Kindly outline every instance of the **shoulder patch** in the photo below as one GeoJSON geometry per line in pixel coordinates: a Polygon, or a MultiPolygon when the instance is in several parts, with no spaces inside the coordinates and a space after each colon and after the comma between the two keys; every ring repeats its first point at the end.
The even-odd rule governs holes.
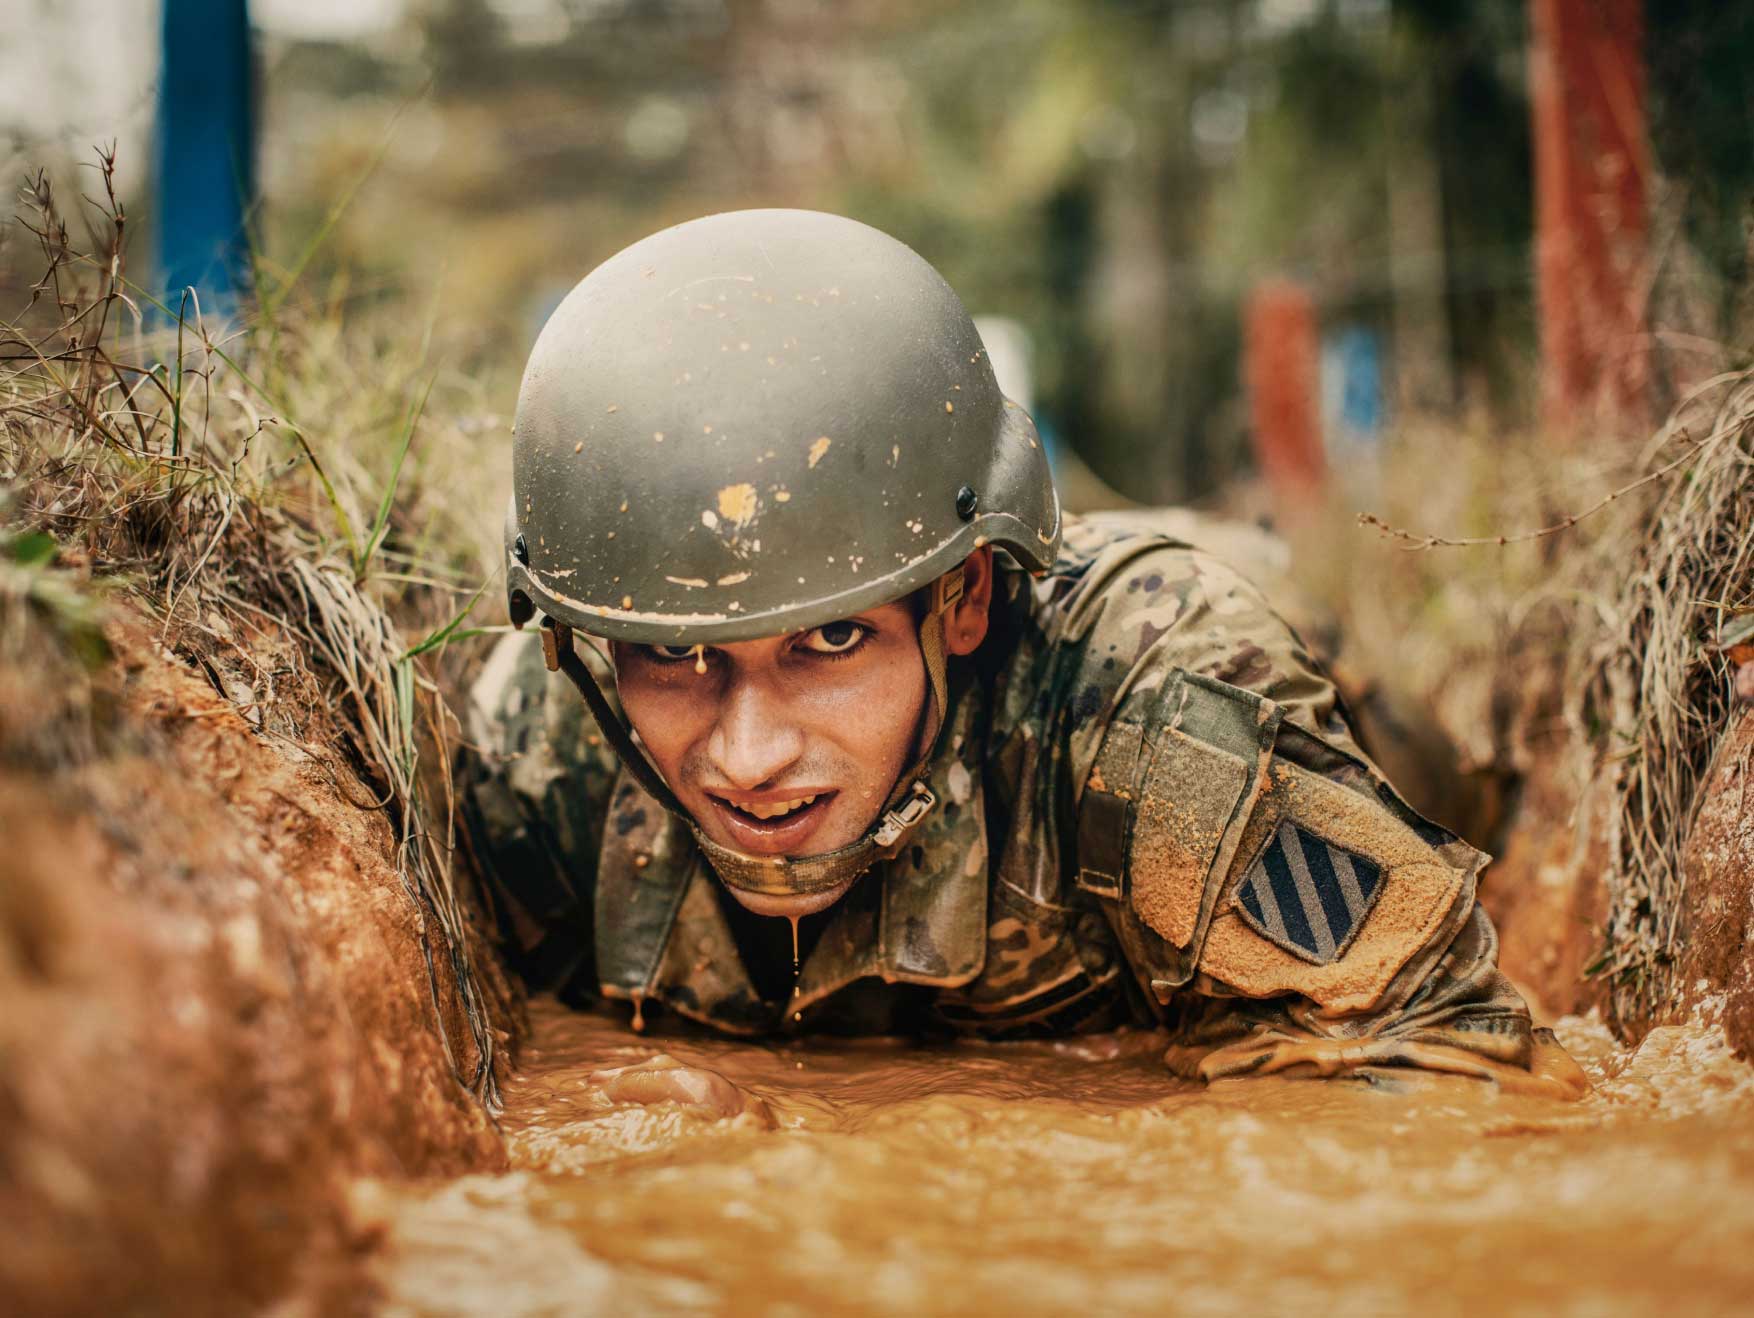
{"type": "Polygon", "coordinates": [[[1274,760],[1232,873],[1228,897],[1213,919],[1199,957],[1199,972],[1239,996],[1265,998],[1295,992],[1331,1012],[1343,1014],[1399,1005],[1387,997],[1403,967],[1450,938],[1473,905],[1474,870],[1452,865],[1377,799],[1286,762],[1274,760]],[[1344,878],[1348,866],[1361,900],[1354,904],[1344,878]],[[1307,892],[1293,862],[1300,858],[1310,881],[1307,892]],[[1331,909],[1324,903],[1323,888],[1343,899],[1331,909]]]}
{"type": "Polygon", "coordinates": [[[1283,819],[1236,889],[1237,910],[1254,930],[1287,951],[1317,965],[1326,965],[1343,955],[1365,920],[1381,889],[1382,867],[1370,858],[1329,841],[1302,825],[1283,819]]]}

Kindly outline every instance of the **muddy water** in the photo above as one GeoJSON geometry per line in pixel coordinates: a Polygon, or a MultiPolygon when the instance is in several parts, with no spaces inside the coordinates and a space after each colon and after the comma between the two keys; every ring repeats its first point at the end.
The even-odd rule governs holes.
{"type": "Polygon", "coordinates": [[[361,1206],[387,1220],[383,1276],[391,1313],[508,1315],[595,1312],[929,1313],[970,1314],[1325,1312],[1747,1313],[1754,1296],[1754,1072],[1727,1054],[1710,1026],[1662,1030],[1630,1052],[1591,1022],[1562,1021],[1559,1036],[1589,1071],[1595,1091],[1577,1104],[1505,1095],[1476,1080],[1411,1076],[1385,1085],[1264,1079],[1194,1088],[1160,1070],[1161,1038],[1142,1032],[1067,1043],[932,1048],[837,1042],[759,1046],[692,1037],[634,1037],[619,1019],[542,1006],[505,1121],[517,1171],[400,1193],[362,1187],[361,1206]],[[669,1075],[606,1072],[663,1057],[669,1075]]]}

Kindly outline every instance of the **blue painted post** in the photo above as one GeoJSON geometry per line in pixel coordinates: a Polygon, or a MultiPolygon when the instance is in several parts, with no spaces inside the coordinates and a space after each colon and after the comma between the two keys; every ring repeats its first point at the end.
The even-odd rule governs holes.
{"type": "Polygon", "coordinates": [[[161,72],[156,133],[158,284],[174,313],[187,286],[199,290],[203,312],[229,313],[247,281],[248,255],[245,221],[255,197],[254,80],[247,0],[163,0],[161,72]]]}
{"type": "Polygon", "coordinates": [[[1380,439],[1384,421],[1381,337],[1375,329],[1361,325],[1350,325],[1341,330],[1335,341],[1341,366],[1342,384],[1338,419],[1351,438],[1358,442],[1374,444],[1380,439]]]}

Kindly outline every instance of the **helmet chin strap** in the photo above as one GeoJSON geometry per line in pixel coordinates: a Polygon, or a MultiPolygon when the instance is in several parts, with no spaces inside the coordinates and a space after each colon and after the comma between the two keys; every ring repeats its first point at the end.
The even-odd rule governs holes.
{"type": "Polygon", "coordinates": [[[684,821],[716,872],[729,887],[755,895],[782,897],[820,894],[850,883],[877,863],[897,855],[938,802],[924,776],[948,714],[945,632],[947,618],[963,596],[964,572],[960,566],[934,580],[919,635],[929,685],[929,705],[917,739],[915,759],[908,771],[900,775],[877,821],[859,840],[831,852],[800,858],[748,855],[712,841],[674,795],[575,650],[570,627],[544,616],[542,638],[547,668],[564,673],[577,688],[605,736],[636,780],[660,805],[684,821]]]}

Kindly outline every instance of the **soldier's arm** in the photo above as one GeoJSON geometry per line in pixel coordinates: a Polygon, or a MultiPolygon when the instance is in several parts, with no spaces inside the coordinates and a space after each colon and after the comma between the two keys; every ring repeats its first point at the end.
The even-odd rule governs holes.
{"type": "MultiPolygon", "coordinates": [[[[1583,1092],[1583,1076],[1545,1032],[1534,1030],[1526,1006],[1497,967],[1497,935],[1474,893],[1482,856],[1361,783],[1336,782],[1297,763],[1297,737],[1283,729],[1231,863],[1218,885],[1220,893],[1188,983],[1168,997],[1166,1019],[1177,1036],[1165,1060],[1180,1074],[1206,1079],[1269,1073],[1335,1075],[1383,1065],[1405,1065],[1494,1079],[1506,1087],[1572,1096],[1583,1092]]],[[[1153,847],[1155,830],[1148,825],[1135,845],[1153,847]]]]}
{"type": "Polygon", "coordinates": [[[1145,577],[1164,583],[1152,596],[1105,611],[1093,637],[1126,651],[1147,619],[1149,643],[1135,647],[1126,685],[1096,733],[1078,806],[1080,886],[1099,895],[1140,985],[1177,1037],[1166,1059],[1178,1073],[1207,1079],[1262,1072],[1330,1075],[1393,1064],[1464,1073],[1561,1094],[1582,1092],[1582,1072],[1532,1024],[1525,1004],[1496,968],[1497,938],[1474,893],[1484,856],[1407,808],[1352,740],[1334,690],[1291,632],[1244,581],[1200,554],[1156,555],[1162,569],[1145,577]]]}
{"type": "MultiPolygon", "coordinates": [[[[509,961],[530,985],[575,997],[594,992],[592,916],[596,869],[609,798],[617,767],[592,718],[563,677],[546,671],[537,637],[528,633],[508,636],[498,644],[470,693],[467,726],[469,746],[460,763],[461,802],[468,844],[483,878],[509,961]]],[[[600,656],[584,646],[587,664],[606,666],[600,656]]]]}

